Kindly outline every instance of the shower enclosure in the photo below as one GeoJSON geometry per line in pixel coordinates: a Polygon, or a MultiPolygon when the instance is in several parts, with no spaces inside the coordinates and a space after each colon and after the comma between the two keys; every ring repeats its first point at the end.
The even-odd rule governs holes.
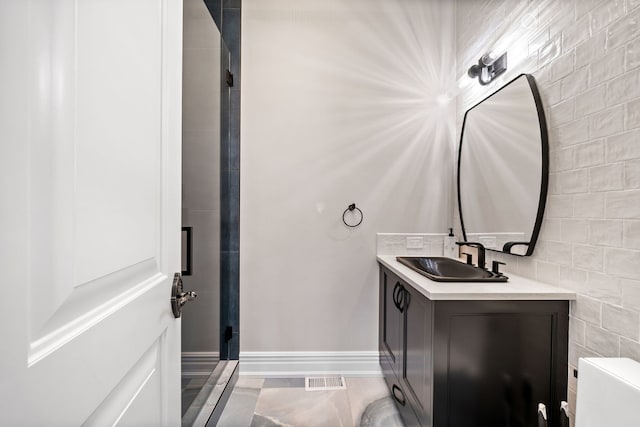
{"type": "Polygon", "coordinates": [[[216,392],[216,384],[229,379],[234,369],[226,366],[227,355],[220,355],[221,341],[221,282],[220,278],[221,214],[221,145],[229,135],[229,91],[228,72],[230,56],[217,25],[212,18],[203,0],[184,0],[183,61],[182,192],[182,276],[185,290],[195,291],[198,297],[182,309],[182,404],[183,426],[205,425],[221,394],[216,392]]]}

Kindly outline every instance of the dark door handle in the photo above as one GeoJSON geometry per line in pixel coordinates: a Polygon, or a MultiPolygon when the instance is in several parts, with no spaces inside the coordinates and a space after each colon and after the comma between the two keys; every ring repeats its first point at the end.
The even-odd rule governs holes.
{"type": "Polygon", "coordinates": [[[393,299],[394,305],[397,309],[398,307],[398,293],[400,285],[400,284],[401,283],[397,282],[394,288],[393,293],[393,299]]]}
{"type": "Polygon", "coordinates": [[[401,282],[397,282],[394,289],[393,298],[394,303],[395,307],[401,311],[402,313],[401,302],[402,294],[404,290],[404,287],[399,283],[401,282]]]}
{"type": "Polygon", "coordinates": [[[398,303],[397,296],[400,284],[401,283],[397,282],[394,288],[393,293],[393,301],[396,308],[398,307],[398,303]]]}
{"type": "Polygon", "coordinates": [[[185,268],[183,268],[181,272],[182,276],[189,276],[193,274],[192,265],[192,252],[193,246],[192,235],[193,227],[187,226],[182,227],[182,232],[185,233],[186,231],[186,240],[184,249],[186,253],[186,264],[185,268]]]}
{"type": "Polygon", "coordinates": [[[408,292],[403,285],[399,282],[397,282],[394,289],[393,296],[393,300],[396,307],[402,314],[408,305],[410,296],[408,292]]]}
{"type": "Polygon", "coordinates": [[[401,406],[405,406],[406,402],[404,394],[400,388],[396,385],[394,384],[392,387],[392,393],[394,398],[401,406]],[[399,392],[401,396],[401,398],[398,397],[397,392],[399,392]]]}
{"type": "Polygon", "coordinates": [[[400,311],[402,312],[408,308],[410,301],[411,296],[409,292],[403,287],[402,290],[402,297],[400,311]]]}
{"type": "Polygon", "coordinates": [[[398,294],[398,305],[397,307],[401,313],[404,311],[405,290],[401,284],[400,291],[398,294]]]}

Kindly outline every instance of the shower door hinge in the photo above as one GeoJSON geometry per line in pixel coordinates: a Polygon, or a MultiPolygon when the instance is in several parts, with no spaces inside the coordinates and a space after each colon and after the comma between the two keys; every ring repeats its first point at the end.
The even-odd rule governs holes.
{"type": "Polygon", "coordinates": [[[229,71],[231,70],[227,69],[225,70],[226,78],[226,82],[229,87],[233,87],[234,85],[234,75],[229,71]]]}
{"type": "Polygon", "coordinates": [[[224,336],[225,342],[227,342],[231,341],[233,333],[232,326],[227,326],[225,329],[224,336]]]}

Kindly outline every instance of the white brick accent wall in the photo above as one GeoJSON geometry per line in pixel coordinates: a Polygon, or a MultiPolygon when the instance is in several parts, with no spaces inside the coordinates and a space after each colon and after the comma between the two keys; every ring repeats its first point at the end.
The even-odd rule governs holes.
{"type": "MultiPolygon", "coordinates": [[[[495,256],[507,263],[506,270],[576,290],[580,296],[571,307],[570,346],[570,372],[581,356],[622,356],[640,360],[640,0],[457,0],[457,73],[460,90],[457,97],[458,139],[464,111],[521,73],[533,74],[540,90],[549,127],[550,159],[550,180],[547,207],[538,245],[532,258],[522,258],[506,255],[495,256]],[[467,70],[482,54],[495,49],[509,52],[509,70],[487,88],[465,77],[467,70]]],[[[570,408],[575,408],[576,381],[569,379],[570,408]]],[[[455,223],[459,224],[457,206],[455,223]]]]}

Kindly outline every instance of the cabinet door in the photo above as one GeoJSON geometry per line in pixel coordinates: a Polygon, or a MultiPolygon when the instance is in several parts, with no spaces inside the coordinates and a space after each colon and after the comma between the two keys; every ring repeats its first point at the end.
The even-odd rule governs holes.
{"type": "Polygon", "coordinates": [[[386,356],[395,374],[399,377],[401,376],[402,352],[403,326],[403,314],[400,310],[400,297],[403,287],[399,279],[394,275],[385,269],[381,269],[381,292],[380,297],[381,311],[380,350],[382,354],[386,356]]]}
{"type": "MultiPolygon", "coordinates": [[[[395,402],[396,407],[402,419],[404,427],[422,427],[423,425],[418,420],[410,402],[406,397],[406,392],[403,390],[402,385],[395,376],[385,376],[384,378],[388,387],[390,396],[395,402]]],[[[385,418],[383,417],[375,421],[381,425],[385,422],[385,418]]],[[[369,422],[364,423],[369,425],[369,422]]]]}
{"type": "Polygon", "coordinates": [[[431,413],[432,379],[432,311],[432,302],[409,286],[405,286],[408,297],[405,297],[405,305],[406,317],[403,355],[404,359],[403,368],[403,380],[404,388],[413,404],[415,412],[423,425],[430,425],[431,413]]]}
{"type": "Polygon", "coordinates": [[[566,387],[566,353],[562,348],[562,335],[566,340],[566,313],[561,317],[553,305],[557,302],[503,301],[476,301],[472,302],[436,302],[435,315],[436,328],[434,345],[435,357],[436,394],[434,402],[435,426],[476,427],[537,427],[537,407],[539,403],[545,404],[550,412],[550,426],[556,426],[556,412],[561,397],[558,385],[566,387]]]}

